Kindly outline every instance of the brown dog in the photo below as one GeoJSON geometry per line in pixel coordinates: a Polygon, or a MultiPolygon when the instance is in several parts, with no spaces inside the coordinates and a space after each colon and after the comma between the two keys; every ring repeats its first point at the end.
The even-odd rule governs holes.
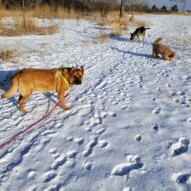
{"type": "Polygon", "coordinates": [[[170,60],[173,60],[171,59],[175,57],[175,53],[167,46],[162,44],[160,44],[161,39],[162,40],[161,36],[160,38],[156,39],[153,44],[153,51],[152,55],[153,57],[154,58],[158,57],[158,54],[161,54],[163,59],[166,60],[172,61],[170,60]]]}
{"type": "Polygon", "coordinates": [[[58,95],[61,102],[62,107],[66,110],[70,109],[65,105],[64,100],[64,93],[69,87],[73,85],[77,85],[81,84],[83,78],[84,70],[82,65],[79,69],[72,67],[73,68],[53,69],[24,69],[20,71],[15,75],[12,78],[12,84],[9,90],[2,95],[2,98],[9,98],[13,96],[18,90],[20,93],[19,104],[21,112],[27,112],[24,108],[24,104],[25,100],[29,98],[34,91],[43,92],[41,93],[48,92],[58,92],[58,95]]]}

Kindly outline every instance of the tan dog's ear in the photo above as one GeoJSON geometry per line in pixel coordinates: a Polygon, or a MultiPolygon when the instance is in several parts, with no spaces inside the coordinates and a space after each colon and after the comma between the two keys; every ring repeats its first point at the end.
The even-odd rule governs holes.
{"type": "Polygon", "coordinates": [[[74,66],[72,66],[71,71],[71,73],[75,73],[74,72],[76,69],[75,70],[74,66]]]}
{"type": "Polygon", "coordinates": [[[83,66],[80,66],[79,70],[83,73],[84,73],[84,69],[83,66]]]}

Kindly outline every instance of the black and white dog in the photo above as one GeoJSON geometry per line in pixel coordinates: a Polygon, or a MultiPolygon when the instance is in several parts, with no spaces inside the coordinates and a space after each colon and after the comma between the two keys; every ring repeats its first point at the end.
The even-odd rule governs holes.
{"type": "Polygon", "coordinates": [[[145,34],[147,29],[151,29],[150,28],[146,28],[142,26],[142,27],[137,28],[133,33],[129,33],[131,34],[130,40],[133,40],[138,39],[140,42],[140,36],[142,36],[143,40],[145,38],[145,34]]]}

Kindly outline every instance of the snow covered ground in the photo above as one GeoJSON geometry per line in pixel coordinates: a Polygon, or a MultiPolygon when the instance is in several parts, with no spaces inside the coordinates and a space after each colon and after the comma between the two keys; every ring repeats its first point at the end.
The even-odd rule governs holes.
{"type": "MultiPolygon", "coordinates": [[[[100,43],[97,37],[102,33],[108,31],[109,27],[102,27],[85,20],[73,20],[57,21],[60,26],[60,33],[49,36],[0,37],[0,46],[17,49],[17,56],[13,62],[0,62],[0,81],[1,85],[0,96],[9,87],[10,77],[14,72],[26,67],[43,68],[57,68],[62,64],[76,67],[83,65],[85,69],[83,84],[72,89],[66,103],[72,110],[64,111],[61,107],[57,107],[49,118],[37,125],[30,131],[22,135],[14,142],[0,150],[0,191],[7,191],[137,191],[191,191],[191,149],[190,145],[191,135],[191,23],[191,17],[182,16],[142,15],[138,18],[144,20],[151,29],[147,31],[145,41],[137,42],[129,41],[130,32],[134,31],[135,27],[131,27],[127,33],[120,37],[110,37],[104,43],[100,43]],[[164,39],[163,43],[169,45],[176,53],[176,58],[171,62],[151,58],[152,42],[161,35],[164,39]]],[[[57,94],[45,93],[47,94],[33,94],[26,102],[25,106],[28,113],[24,115],[19,111],[17,103],[18,95],[8,100],[0,98],[0,146],[7,142],[15,135],[34,123],[48,112],[58,100],[57,94]]]]}

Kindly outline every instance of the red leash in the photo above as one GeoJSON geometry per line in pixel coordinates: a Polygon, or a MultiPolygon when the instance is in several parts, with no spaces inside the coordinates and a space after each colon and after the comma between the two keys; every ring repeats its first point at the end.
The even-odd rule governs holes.
{"type": "MultiPolygon", "coordinates": [[[[56,107],[60,105],[61,102],[59,100],[55,105],[47,114],[37,121],[25,129],[21,131],[12,137],[11,139],[0,146],[0,151],[7,147],[8,146],[13,142],[14,142],[22,135],[34,128],[34,126],[46,119],[50,116],[56,107]]],[[[63,97],[65,98],[70,94],[67,94],[63,97]]]]}

